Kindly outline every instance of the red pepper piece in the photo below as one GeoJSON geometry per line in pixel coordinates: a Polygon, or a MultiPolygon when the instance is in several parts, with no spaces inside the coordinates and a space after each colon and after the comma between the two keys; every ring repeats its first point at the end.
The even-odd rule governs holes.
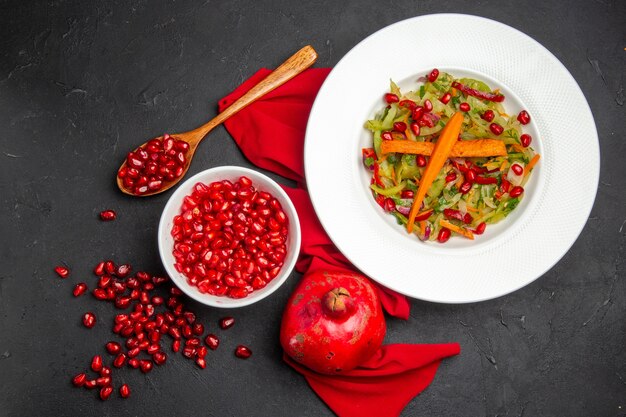
{"type": "Polygon", "coordinates": [[[493,177],[490,177],[476,176],[475,181],[475,183],[483,185],[490,184],[497,184],[497,178],[493,177]]]}
{"type": "Polygon", "coordinates": [[[490,92],[484,92],[471,88],[460,83],[456,81],[454,81],[451,86],[463,92],[464,94],[473,96],[482,99],[495,102],[501,102],[505,99],[504,95],[490,92]]]}
{"type": "Polygon", "coordinates": [[[384,187],[384,184],[380,178],[379,171],[379,165],[376,161],[374,164],[374,174],[373,174],[375,182],[378,186],[383,187],[384,187]]]}

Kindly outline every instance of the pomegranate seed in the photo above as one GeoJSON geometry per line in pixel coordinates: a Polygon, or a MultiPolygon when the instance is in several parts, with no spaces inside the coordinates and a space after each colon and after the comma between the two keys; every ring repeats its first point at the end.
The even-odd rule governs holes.
{"type": "Polygon", "coordinates": [[[100,372],[99,371],[100,376],[104,377],[106,376],[110,376],[112,371],[111,372],[111,368],[104,366],[103,366],[100,372]]]}
{"type": "Polygon", "coordinates": [[[527,134],[522,134],[520,137],[521,146],[526,147],[530,146],[532,139],[531,135],[527,134]]]}
{"type": "Polygon", "coordinates": [[[418,106],[420,107],[416,107],[412,112],[412,117],[414,121],[418,121],[419,120],[423,117],[424,113],[424,107],[422,106],[418,106]]]}
{"type": "Polygon", "coordinates": [[[420,129],[419,123],[414,121],[410,124],[410,128],[412,132],[415,136],[419,136],[421,127],[420,129]]]}
{"type": "Polygon", "coordinates": [[[153,362],[150,360],[140,360],[140,368],[142,373],[147,373],[151,371],[153,367],[153,362]]]}
{"type": "Polygon", "coordinates": [[[457,176],[457,174],[453,171],[448,174],[447,174],[445,178],[445,182],[448,183],[456,180],[457,176]]]}
{"type": "Polygon", "coordinates": [[[96,323],[96,317],[92,312],[88,312],[83,315],[82,322],[85,327],[90,328],[90,329],[94,327],[96,323]]]}
{"type": "Polygon", "coordinates": [[[384,201],[384,205],[383,207],[385,211],[391,212],[395,210],[396,209],[396,205],[393,199],[391,198],[386,198],[384,201]]]}
{"type": "Polygon", "coordinates": [[[410,199],[414,197],[414,192],[410,190],[403,190],[401,193],[401,198],[406,199],[410,199]]]}
{"type": "Polygon", "coordinates": [[[388,140],[386,141],[393,140],[393,135],[388,131],[384,131],[386,132],[382,132],[381,135],[382,140],[388,140]]]}
{"type": "Polygon", "coordinates": [[[416,165],[419,167],[425,167],[427,163],[426,158],[422,155],[417,155],[416,160],[416,165]]]}
{"type": "Polygon", "coordinates": [[[444,104],[448,104],[450,101],[452,97],[450,93],[445,93],[439,100],[444,104]]]}
{"type": "Polygon", "coordinates": [[[94,269],[94,274],[98,276],[100,276],[104,274],[104,272],[105,262],[100,262],[94,269]]]}
{"type": "Polygon", "coordinates": [[[472,170],[468,170],[464,175],[466,181],[472,183],[475,181],[476,177],[476,173],[472,170]]]}
{"type": "Polygon", "coordinates": [[[128,385],[126,384],[124,384],[120,386],[119,391],[121,397],[124,398],[128,398],[130,395],[130,389],[128,385]]]}
{"type": "Polygon", "coordinates": [[[121,368],[126,362],[127,357],[125,353],[119,353],[121,354],[117,355],[113,362],[113,366],[117,368],[121,368]]]}
{"type": "Polygon", "coordinates": [[[486,224],[485,222],[481,222],[472,233],[480,235],[483,234],[486,228],[486,224]]]}
{"type": "Polygon", "coordinates": [[[103,365],[102,358],[100,355],[95,355],[92,359],[91,365],[91,369],[96,372],[98,372],[102,369],[103,365]]]}
{"type": "Polygon", "coordinates": [[[407,128],[407,126],[405,122],[394,122],[393,127],[394,130],[398,132],[405,132],[407,128]]]}
{"type": "MultiPolygon", "coordinates": [[[[163,365],[166,361],[167,359],[167,355],[163,352],[158,352],[153,355],[153,357],[154,363],[159,366],[163,365]]],[[[180,344],[180,341],[176,341],[179,342],[180,344]]]]}
{"type": "Polygon", "coordinates": [[[108,352],[109,353],[113,355],[114,354],[118,354],[121,350],[121,346],[119,343],[111,341],[106,344],[105,347],[108,352]]]}
{"type": "Polygon", "coordinates": [[[482,119],[488,122],[492,122],[495,117],[495,113],[491,110],[486,110],[481,116],[482,119]]]}
{"type": "Polygon", "coordinates": [[[516,163],[511,166],[511,170],[518,176],[522,175],[524,171],[524,169],[518,164],[516,163]]]}
{"type": "Polygon", "coordinates": [[[206,365],[206,362],[204,358],[197,358],[196,361],[197,366],[202,369],[205,369],[206,365]]]}
{"type": "Polygon", "coordinates": [[[431,82],[431,83],[436,81],[439,75],[439,70],[436,68],[429,73],[428,77],[428,81],[431,82]]]}
{"type": "Polygon", "coordinates": [[[252,355],[252,351],[247,347],[243,345],[238,345],[235,350],[235,356],[242,359],[246,359],[250,357],[252,355]]]}
{"type": "Polygon", "coordinates": [[[79,283],[77,284],[76,284],[73,290],[73,295],[74,297],[78,297],[85,293],[87,290],[88,289],[86,284],[84,283],[79,283]]]}
{"type": "Polygon", "coordinates": [[[83,386],[88,389],[92,389],[96,387],[97,385],[97,383],[95,379],[93,380],[89,380],[85,381],[83,386]]]}
{"type": "Polygon", "coordinates": [[[441,228],[438,234],[437,240],[439,241],[437,242],[443,243],[447,242],[449,240],[451,233],[449,229],[445,228],[441,228]]]}
{"type": "Polygon", "coordinates": [[[459,109],[463,112],[469,112],[471,108],[469,104],[466,102],[464,102],[459,105],[459,109]]]}
{"type": "Polygon", "coordinates": [[[140,364],[140,360],[136,358],[132,358],[128,360],[128,365],[133,368],[135,369],[139,368],[140,364]]]}
{"type": "Polygon", "coordinates": [[[519,197],[524,191],[524,188],[520,186],[514,186],[509,192],[510,197],[513,198],[519,197]]]}
{"type": "Polygon", "coordinates": [[[112,221],[116,219],[116,212],[113,210],[105,210],[101,212],[100,213],[100,219],[103,221],[112,221]]]}
{"type": "Polygon", "coordinates": [[[496,123],[491,123],[489,127],[492,133],[493,133],[498,136],[503,133],[504,129],[502,126],[496,123]]]}
{"type": "Polygon", "coordinates": [[[233,317],[227,316],[229,317],[225,317],[219,320],[219,327],[224,330],[227,329],[231,328],[235,323],[235,319],[233,317]]]}
{"type": "Polygon", "coordinates": [[[472,184],[468,181],[464,181],[466,182],[463,182],[459,189],[459,192],[462,194],[467,194],[470,190],[472,188],[472,184]]]}
{"type": "Polygon", "coordinates": [[[399,101],[399,97],[396,94],[388,93],[384,95],[384,99],[387,104],[390,104],[395,103],[399,101]]]}
{"type": "Polygon", "coordinates": [[[86,380],[86,375],[85,373],[81,373],[73,377],[72,382],[74,386],[79,387],[83,386],[85,384],[86,380]]]}
{"type": "Polygon", "coordinates": [[[63,266],[58,266],[54,268],[54,270],[58,276],[64,279],[68,277],[69,275],[69,269],[63,266]]]}
{"type": "Polygon", "coordinates": [[[403,100],[398,103],[400,107],[408,108],[409,110],[413,111],[417,106],[417,105],[414,101],[406,99],[404,100],[403,100]]]}
{"type": "Polygon", "coordinates": [[[219,339],[216,335],[212,334],[210,334],[205,338],[205,342],[208,347],[212,350],[216,350],[218,348],[219,344],[219,339]]]}
{"type": "Polygon", "coordinates": [[[113,391],[113,387],[109,385],[101,388],[99,395],[102,401],[107,400],[111,395],[113,391]]]}
{"type": "Polygon", "coordinates": [[[522,125],[525,125],[529,123],[531,119],[530,116],[526,110],[523,110],[518,114],[517,119],[522,125]]]}
{"type": "Polygon", "coordinates": [[[122,264],[117,267],[116,274],[119,278],[125,278],[131,271],[131,266],[127,264],[122,264]]]}
{"type": "Polygon", "coordinates": [[[172,351],[174,352],[178,352],[180,349],[180,344],[181,344],[180,340],[174,340],[172,344],[172,351]]]}
{"type": "Polygon", "coordinates": [[[428,99],[425,99],[423,103],[424,112],[427,113],[431,112],[433,108],[432,102],[428,99]]]}

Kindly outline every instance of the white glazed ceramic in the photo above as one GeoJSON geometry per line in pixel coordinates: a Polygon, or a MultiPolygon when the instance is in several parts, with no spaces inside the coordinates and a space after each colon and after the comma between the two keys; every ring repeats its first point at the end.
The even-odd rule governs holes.
{"type": "Polygon", "coordinates": [[[530,283],[550,269],[569,249],[585,225],[595,198],[599,176],[599,145],[593,117],[583,94],[569,72],[548,50],[526,35],[508,26],[485,18],[455,14],[439,14],[417,17],[396,23],[373,34],[354,47],[332,70],[316,98],[307,127],[305,149],[306,178],[313,205],[323,226],[335,244],[352,263],[371,278],[396,291],[418,299],[446,303],[465,303],[491,299],[514,291],[530,283]],[[405,91],[416,88],[418,78],[428,74],[435,67],[459,77],[470,76],[484,80],[493,88],[499,88],[506,97],[504,104],[510,115],[524,108],[530,113],[532,120],[523,130],[533,136],[532,146],[542,157],[525,188],[525,197],[515,211],[497,225],[489,225],[485,234],[472,241],[456,236],[443,245],[436,242],[421,242],[397,225],[393,216],[385,215],[374,201],[368,188],[371,177],[361,162],[361,148],[372,146],[371,133],[363,127],[365,122],[384,106],[382,98],[392,78],[405,91]]]}
{"type": "Polygon", "coordinates": [[[174,283],[188,296],[199,302],[210,306],[224,308],[233,308],[247,306],[263,299],[271,294],[281,286],[289,276],[295,265],[299,252],[301,240],[301,234],[299,220],[293,204],[287,195],[277,183],[267,176],[256,171],[241,167],[233,166],[223,166],[206,170],[195,175],[187,180],[177,188],[168,201],[161,216],[158,231],[158,241],[160,257],[167,272],[174,283]],[[215,296],[201,293],[196,287],[188,284],[186,277],[174,268],[175,259],[172,253],[174,242],[171,233],[174,217],[180,213],[180,209],[184,197],[192,193],[193,187],[198,182],[209,184],[214,181],[227,180],[234,182],[241,176],[246,176],[251,179],[257,190],[268,192],[278,199],[289,220],[289,233],[287,243],[287,255],[280,273],[262,289],[254,291],[244,298],[240,299],[234,299],[222,296],[215,296]]]}

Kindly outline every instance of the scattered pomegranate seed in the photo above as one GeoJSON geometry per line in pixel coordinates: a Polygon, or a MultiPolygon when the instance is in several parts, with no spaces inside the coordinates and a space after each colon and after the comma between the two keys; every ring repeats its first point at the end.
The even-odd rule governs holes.
{"type": "Polygon", "coordinates": [[[387,104],[390,104],[395,103],[399,101],[399,97],[395,94],[391,93],[388,93],[384,95],[384,99],[387,104]]]}
{"type": "Polygon", "coordinates": [[[393,140],[393,136],[391,132],[387,131],[383,132],[382,131],[381,136],[382,140],[393,140]]]}
{"type": "Polygon", "coordinates": [[[417,121],[421,119],[424,114],[424,107],[420,106],[418,107],[416,107],[412,112],[412,117],[414,121],[417,121]]]}
{"type": "Polygon", "coordinates": [[[152,370],[153,366],[153,362],[150,360],[140,360],[140,366],[141,372],[146,373],[150,372],[152,370]]]}
{"type": "Polygon", "coordinates": [[[452,97],[450,93],[445,93],[439,100],[444,104],[448,104],[452,97]]]}
{"type": "Polygon", "coordinates": [[[196,361],[197,366],[201,368],[201,369],[205,369],[206,365],[206,363],[205,359],[200,357],[201,358],[197,358],[196,361]]]}
{"type": "Polygon", "coordinates": [[[105,347],[108,353],[113,354],[111,355],[117,354],[121,352],[121,346],[119,343],[111,341],[106,344],[105,347]]]}
{"type": "Polygon", "coordinates": [[[82,322],[84,326],[88,328],[92,328],[95,326],[96,322],[96,317],[92,312],[88,312],[83,315],[82,322]]]}
{"type": "Polygon", "coordinates": [[[504,129],[502,126],[496,123],[491,123],[489,127],[492,133],[493,133],[498,136],[503,133],[504,129]]]}
{"type": "Polygon", "coordinates": [[[425,167],[427,163],[426,158],[422,155],[417,155],[416,160],[416,165],[419,167],[425,167]]]}
{"type": "Polygon", "coordinates": [[[522,134],[520,137],[521,146],[526,147],[530,146],[532,139],[531,135],[527,134],[522,134]]]}
{"type": "Polygon", "coordinates": [[[63,266],[58,266],[54,268],[54,270],[58,276],[64,279],[68,277],[69,275],[69,269],[63,266]]]}
{"type": "Polygon", "coordinates": [[[92,389],[96,387],[97,386],[97,382],[94,378],[94,380],[89,380],[85,381],[83,386],[87,389],[92,389]]]}
{"type": "Polygon", "coordinates": [[[227,329],[231,328],[235,323],[235,319],[232,317],[228,316],[228,317],[221,318],[219,321],[219,327],[224,330],[227,329]]]}
{"type": "Polygon", "coordinates": [[[472,170],[468,170],[464,175],[465,180],[471,183],[472,183],[475,181],[476,177],[476,173],[472,170]]]}
{"type": "Polygon", "coordinates": [[[423,103],[424,112],[427,113],[431,112],[433,108],[432,102],[428,99],[425,99],[423,103]]]}
{"type": "Polygon", "coordinates": [[[495,113],[491,110],[486,110],[481,116],[482,119],[488,122],[492,122],[495,117],[495,113]]]}
{"type": "Polygon", "coordinates": [[[78,297],[86,292],[87,290],[88,289],[86,284],[84,283],[79,283],[77,284],[76,284],[73,290],[73,295],[74,297],[78,297]]]}
{"type": "Polygon", "coordinates": [[[471,108],[469,104],[466,102],[464,102],[459,105],[459,109],[463,112],[469,112],[471,108]]]}
{"type": "Polygon", "coordinates": [[[404,132],[407,130],[407,126],[405,122],[394,122],[393,127],[394,130],[398,132],[404,132]]]}
{"type": "Polygon", "coordinates": [[[111,395],[113,391],[113,387],[109,385],[101,388],[99,395],[100,397],[103,401],[108,399],[111,395]]]}
{"type": "Polygon", "coordinates": [[[518,114],[517,119],[522,125],[525,125],[529,123],[531,119],[529,113],[525,110],[523,110],[518,114]]]}
{"type": "Polygon", "coordinates": [[[428,81],[431,82],[431,83],[436,81],[439,75],[439,70],[436,68],[432,70],[428,76],[428,81]]]}
{"type": "Polygon", "coordinates": [[[235,350],[235,356],[242,359],[246,359],[250,357],[252,355],[252,351],[247,347],[243,345],[238,345],[235,350]]]}
{"type": "Polygon", "coordinates": [[[105,210],[101,212],[100,213],[100,219],[103,221],[112,221],[116,219],[116,212],[113,210],[105,210]]]}
{"type": "Polygon", "coordinates": [[[513,198],[519,197],[524,191],[524,188],[520,186],[514,186],[509,192],[510,197],[513,198]]]}
{"type": "Polygon", "coordinates": [[[113,366],[117,368],[121,368],[125,364],[127,359],[127,355],[124,353],[119,353],[121,354],[117,355],[113,362],[113,366]]]}
{"type": "Polygon", "coordinates": [[[400,107],[408,108],[409,110],[413,111],[417,106],[417,105],[414,101],[406,99],[404,100],[402,100],[398,103],[400,107]]]}
{"type": "Polygon", "coordinates": [[[219,339],[216,335],[212,334],[210,334],[205,338],[205,342],[208,347],[212,350],[216,350],[218,348],[219,344],[219,339]]]}
{"type": "Polygon", "coordinates": [[[95,355],[92,360],[91,365],[91,369],[96,372],[98,372],[102,369],[103,365],[102,358],[100,355],[95,355]]]}
{"type": "Polygon", "coordinates": [[[85,384],[86,380],[86,375],[85,373],[81,373],[73,377],[72,382],[74,386],[79,387],[83,386],[85,384]]]}
{"type": "Polygon", "coordinates": [[[111,368],[104,366],[103,366],[100,372],[99,371],[100,376],[110,376],[112,371],[111,372],[111,368]]]}
{"type": "Polygon", "coordinates": [[[120,386],[119,391],[121,397],[124,398],[128,398],[130,395],[130,389],[128,385],[126,384],[124,384],[120,386]]]}
{"type": "Polygon", "coordinates": [[[524,170],[519,164],[516,163],[511,166],[511,170],[518,176],[523,174],[524,170]]]}

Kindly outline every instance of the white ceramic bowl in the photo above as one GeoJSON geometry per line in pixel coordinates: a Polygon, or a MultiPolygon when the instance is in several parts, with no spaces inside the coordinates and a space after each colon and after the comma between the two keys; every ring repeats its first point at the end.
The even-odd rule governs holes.
{"type": "Polygon", "coordinates": [[[284,283],[291,273],[295,265],[299,252],[301,241],[301,233],[299,221],[295,208],[287,195],[277,183],[265,175],[250,169],[234,166],[222,166],[203,171],[190,178],[177,188],[168,201],[161,216],[158,231],[158,242],[160,256],[167,273],[175,284],[188,296],[199,302],[210,306],[224,308],[235,308],[250,305],[270,295],[284,283]],[[188,284],[186,277],[174,269],[175,259],[172,252],[174,243],[171,233],[174,217],[179,214],[184,197],[192,193],[193,187],[198,181],[207,184],[215,181],[228,180],[235,182],[240,176],[245,176],[251,179],[255,188],[272,194],[280,203],[289,220],[289,232],[287,242],[287,255],[279,274],[263,288],[252,292],[246,298],[234,299],[224,296],[217,296],[201,293],[197,287],[188,284]]]}

